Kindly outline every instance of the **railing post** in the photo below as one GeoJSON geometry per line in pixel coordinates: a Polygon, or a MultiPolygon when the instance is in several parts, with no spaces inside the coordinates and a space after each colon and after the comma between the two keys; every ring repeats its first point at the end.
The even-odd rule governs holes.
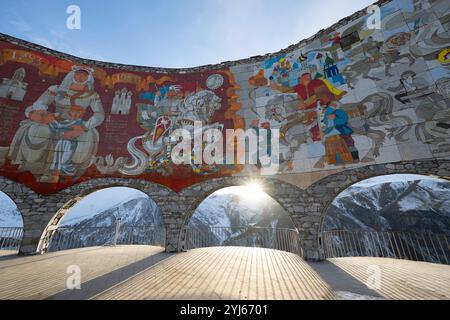
{"type": "Polygon", "coordinates": [[[117,242],[119,235],[121,223],[121,218],[117,218],[116,220],[115,229],[115,233],[114,237],[113,246],[116,246],[117,244],[117,242]]]}
{"type": "Polygon", "coordinates": [[[6,243],[6,238],[7,228],[0,228],[0,234],[2,238],[2,240],[0,244],[0,249],[2,249],[7,246],[3,245],[6,243]]]}

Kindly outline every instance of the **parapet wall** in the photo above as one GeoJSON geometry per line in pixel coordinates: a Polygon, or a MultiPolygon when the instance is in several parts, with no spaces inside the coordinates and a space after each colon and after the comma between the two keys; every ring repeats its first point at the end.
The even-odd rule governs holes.
{"type": "Polygon", "coordinates": [[[379,11],[370,14],[361,11],[312,37],[278,53],[215,65],[181,70],[119,65],[76,58],[0,34],[0,175],[19,182],[42,194],[52,194],[82,181],[110,177],[140,179],[165,185],[176,191],[208,179],[237,175],[260,175],[259,165],[196,164],[175,166],[170,156],[174,143],[170,138],[170,133],[181,127],[193,131],[193,121],[202,121],[204,128],[227,129],[280,130],[279,168],[276,177],[301,187],[305,187],[326,176],[346,169],[376,164],[425,159],[449,158],[450,152],[450,103],[449,60],[450,44],[449,23],[450,3],[445,0],[428,1],[395,0],[379,2],[380,24],[375,30],[368,25],[379,11]]]}

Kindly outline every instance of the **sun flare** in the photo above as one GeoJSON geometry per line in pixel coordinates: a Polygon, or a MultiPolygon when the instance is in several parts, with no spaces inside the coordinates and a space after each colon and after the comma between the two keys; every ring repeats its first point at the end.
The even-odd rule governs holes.
{"type": "Polygon", "coordinates": [[[253,182],[248,185],[242,187],[242,192],[241,196],[246,199],[253,201],[257,201],[262,199],[267,196],[265,192],[264,192],[262,187],[259,183],[255,182],[253,182]]]}
{"type": "Polygon", "coordinates": [[[220,190],[215,193],[220,194],[233,194],[237,195],[241,197],[241,199],[253,202],[257,202],[262,200],[268,196],[264,191],[262,185],[256,182],[252,182],[247,185],[230,187],[225,188],[220,190]]]}

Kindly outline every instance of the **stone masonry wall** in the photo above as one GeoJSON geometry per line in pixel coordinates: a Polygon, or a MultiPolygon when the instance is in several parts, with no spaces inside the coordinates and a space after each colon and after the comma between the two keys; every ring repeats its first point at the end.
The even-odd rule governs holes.
{"type": "Polygon", "coordinates": [[[252,181],[258,181],[262,186],[263,190],[277,201],[288,212],[299,232],[300,242],[306,259],[315,261],[322,259],[319,241],[321,227],[327,210],[332,201],[344,190],[351,185],[365,179],[381,175],[404,173],[431,175],[450,179],[450,160],[429,160],[427,161],[415,161],[376,165],[344,171],[325,178],[305,190],[301,190],[297,187],[274,178],[265,178],[251,179],[247,177],[229,177],[211,180],[188,188],[178,194],[163,186],[143,181],[112,178],[92,180],[69,188],[57,194],[45,197],[37,194],[28,188],[5,178],[0,178],[0,187],[17,205],[22,214],[24,225],[24,236],[20,250],[20,254],[31,254],[37,251],[39,243],[45,242],[46,232],[57,226],[66,211],[84,196],[98,189],[114,186],[125,186],[137,189],[143,192],[153,199],[161,209],[166,229],[166,252],[178,252],[184,250],[185,231],[192,215],[199,204],[215,191],[225,187],[240,185],[246,185],[252,181]]]}

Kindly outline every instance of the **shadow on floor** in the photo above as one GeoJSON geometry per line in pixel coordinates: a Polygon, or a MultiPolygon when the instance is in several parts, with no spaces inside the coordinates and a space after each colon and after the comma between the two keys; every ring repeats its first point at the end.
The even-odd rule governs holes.
{"type": "Polygon", "coordinates": [[[373,290],[368,288],[366,284],[363,283],[346,272],[328,260],[316,263],[310,262],[306,263],[328,284],[331,289],[336,292],[336,299],[351,300],[356,300],[360,299],[369,300],[385,299],[380,294],[373,290]]]}
{"type": "Polygon", "coordinates": [[[162,261],[168,259],[175,254],[161,252],[150,256],[146,258],[118,269],[96,278],[82,283],[81,285],[81,289],[77,290],[70,290],[68,289],[48,297],[44,300],[87,300],[109,289],[118,284],[151,267],[162,261]]]}
{"type": "Polygon", "coordinates": [[[16,252],[9,255],[0,255],[0,262],[12,260],[18,260],[17,263],[12,264],[8,264],[0,267],[0,269],[6,267],[6,268],[10,267],[14,267],[26,264],[30,264],[35,263],[41,261],[48,260],[67,255],[72,255],[74,250],[83,250],[83,252],[98,250],[104,247],[87,247],[83,248],[73,249],[57,251],[43,254],[38,253],[34,253],[25,255],[21,255],[16,252]]]}
{"type": "Polygon", "coordinates": [[[0,261],[11,260],[15,258],[19,258],[22,256],[19,256],[18,251],[14,251],[0,250],[0,261]]]}

